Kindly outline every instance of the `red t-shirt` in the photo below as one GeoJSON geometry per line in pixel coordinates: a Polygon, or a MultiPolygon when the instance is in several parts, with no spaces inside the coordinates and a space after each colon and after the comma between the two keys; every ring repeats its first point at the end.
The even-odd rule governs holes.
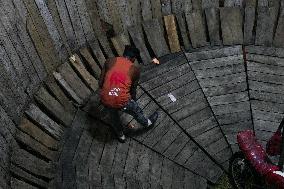
{"type": "Polygon", "coordinates": [[[114,63],[110,69],[105,73],[104,82],[101,91],[101,100],[103,104],[109,107],[116,108],[120,108],[124,107],[131,98],[130,91],[132,83],[132,79],[130,73],[130,68],[134,65],[131,61],[126,58],[122,57],[116,57],[118,58],[114,58],[114,63]]]}

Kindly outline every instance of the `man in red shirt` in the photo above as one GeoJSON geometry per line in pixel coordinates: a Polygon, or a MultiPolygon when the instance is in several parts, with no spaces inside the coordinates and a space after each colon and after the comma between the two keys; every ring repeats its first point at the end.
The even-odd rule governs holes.
{"type": "Polygon", "coordinates": [[[143,112],[136,101],[136,89],[139,81],[140,73],[140,68],[134,65],[135,60],[139,57],[140,52],[137,48],[130,46],[126,46],[122,57],[117,57],[109,59],[106,61],[103,69],[100,76],[99,85],[101,89],[100,97],[102,102],[107,109],[108,107],[111,117],[112,123],[112,127],[117,137],[120,142],[125,142],[126,138],[123,132],[123,128],[120,122],[119,113],[120,110],[127,113],[131,115],[142,125],[146,128],[153,126],[156,121],[158,117],[158,113],[154,112],[148,119],[144,116],[143,112]]]}

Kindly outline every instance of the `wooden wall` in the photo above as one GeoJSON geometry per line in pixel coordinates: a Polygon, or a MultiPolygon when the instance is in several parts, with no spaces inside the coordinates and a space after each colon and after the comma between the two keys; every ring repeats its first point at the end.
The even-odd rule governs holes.
{"type": "Polygon", "coordinates": [[[152,56],[161,56],[182,50],[192,50],[196,48],[225,45],[251,45],[284,47],[283,0],[250,0],[246,1],[238,0],[213,1],[201,0],[88,0],[0,0],[0,83],[1,87],[0,96],[0,106],[1,128],[0,133],[1,153],[1,163],[0,170],[4,178],[0,178],[1,181],[9,179],[7,175],[9,164],[9,152],[11,147],[15,142],[13,137],[16,127],[19,123],[24,111],[33,100],[33,96],[40,86],[46,85],[46,81],[54,80],[53,73],[58,67],[66,62],[71,55],[82,47],[88,46],[97,63],[101,66],[105,59],[121,53],[125,43],[132,43],[140,49],[144,65],[148,63],[152,56]],[[113,32],[109,32],[109,28],[113,28],[113,32]]]}

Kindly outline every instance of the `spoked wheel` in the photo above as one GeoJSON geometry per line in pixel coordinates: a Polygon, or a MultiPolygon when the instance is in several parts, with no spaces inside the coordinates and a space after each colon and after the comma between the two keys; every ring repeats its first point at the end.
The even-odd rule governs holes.
{"type": "Polygon", "coordinates": [[[253,169],[251,167],[245,158],[243,154],[244,153],[238,152],[234,154],[230,160],[230,165],[229,169],[230,173],[230,181],[234,188],[241,189],[251,189],[258,188],[255,184],[255,177],[253,169]]]}

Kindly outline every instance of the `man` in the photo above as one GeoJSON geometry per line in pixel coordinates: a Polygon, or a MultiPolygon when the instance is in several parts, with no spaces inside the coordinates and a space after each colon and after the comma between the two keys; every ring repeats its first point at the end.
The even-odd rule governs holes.
{"type": "Polygon", "coordinates": [[[138,83],[140,75],[140,69],[134,65],[135,60],[139,57],[140,52],[137,48],[127,45],[124,50],[123,57],[118,57],[112,58],[107,60],[101,73],[99,84],[101,91],[100,97],[102,102],[106,108],[108,108],[111,115],[112,127],[117,137],[120,142],[125,142],[126,138],[123,132],[123,128],[120,122],[119,113],[120,110],[127,113],[131,115],[142,125],[146,128],[153,126],[156,121],[158,117],[158,113],[154,112],[147,120],[143,114],[143,112],[136,101],[136,90],[138,83]]]}

